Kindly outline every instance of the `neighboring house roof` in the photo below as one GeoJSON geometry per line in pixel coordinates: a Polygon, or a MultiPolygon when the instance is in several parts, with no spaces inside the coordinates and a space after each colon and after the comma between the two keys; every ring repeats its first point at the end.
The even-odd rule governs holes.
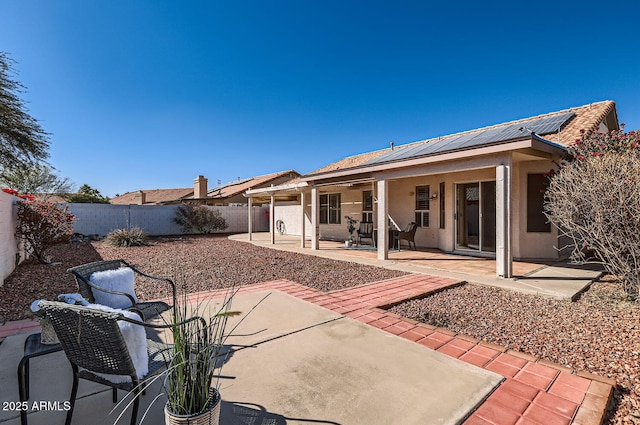
{"type": "Polygon", "coordinates": [[[604,101],[568,109],[473,130],[424,140],[348,157],[311,172],[304,177],[354,168],[367,164],[398,161],[419,155],[436,155],[440,153],[474,148],[491,144],[497,144],[523,137],[537,136],[538,139],[563,146],[571,144],[580,139],[582,130],[596,130],[601,122],[606,121],[609,130],[618,129],[617,116],[615,116],[615,103],[611,101],[604,101]]]}
{"type": "MultiPolygon", "coordinates": [[[[164,202],[168,202],[193,196],[194,188],[189,188],[159,189],[147,190],[143,190],[145,198],[144,204],[160,204],[164,202]]],[[[140,191],[136,191],[132,192],[128,192],[110,200],[111,204],[123,205],[138,204],[139,202],[140,191]]]]}
{"type": "MultiPolygon", "coordinates": [[[[189,200],[194,198],[194,187],[188,188],[141,190],[126,193],[110,200],[111,204],[123,205],[136,204],[140,204],[141,196],[141,191],[144,196],[144,200],[143,205],[151,205],[180,203],[180,201],[189,200]]],[[[286,178],[290,179],[300,177],[300,174],[293,170],[285,171],[243,179],[215,187],[207,191],[208,195],[206,199],[227,199],[237,195],[242,194],[248,189],[252,188],[263,187],[275,181],[284,182],[286,178]]]]}
{"type": "Polygon", "coordinates": [[[248,190],[254,188],[263,187],[273,181],[285,177],[292,179],[300,177],[299,173],[293,170],[288,170],[286,171],[278,172],[239,180],[215,187],[208,191],[208,198],[221,199],[229,198],[236,195],[244,193],[248,190]]]}

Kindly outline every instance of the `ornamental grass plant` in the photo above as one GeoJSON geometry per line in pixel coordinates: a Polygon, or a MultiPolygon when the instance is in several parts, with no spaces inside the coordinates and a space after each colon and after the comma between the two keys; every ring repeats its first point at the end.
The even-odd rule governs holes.
{"type": "Polygon", "coordinates": [[[193,321],[183,325],[177,325],[193,315],[201,316],[201,304],[193,312],[188,308],[187,295],[183,294],[181,302],[177,303],[172,314],[173,357],[168,366],[165,381],[165,388],[168,400],[167,406],[171,413],[178,415],[194,415],[204,410],[215,400],[211,400],[210,395],[211,388],[218,388],[219,384],[215,374],[224,364],[229,351],[224,342],[228,336],[227,327],[229,317],[241,314],[231,310],[232,299],[237,290],[232,288],[225,293],[221,307],[207,318],[199,321],[193,321]]]}
{"type": "Polygon", "coordinates": [[[105,240],[109,245],[116,247],[149,246],[148,237],[145,231],[138,227],[133,227],[113,230],[106,235],[105,240]]]}
{"type": "MultiPolygon", "coordinates": [[[[231,346],[226,344],[227,339],[262,300],[255,305],[238,321],[231,326],[229,319],[234,316],[239,316],[242,312],[232,310],[232,302],[240,287],[234,285],[224,290],[222,298],[211,303],[210,312],[205,311],[207,306],[202,300],[191,304],[187,292],[183,291],[176,303],[171,315],[171,331],[173,338],[173,356],[167,367],[164,385],[167,398],[167,408],[173,415],[196,415],[220,401],[212,396],[212,389],[218,390],[221,371],[232,351],[231,346]],[[202,319],[179,325],[186,320],[197,315],[202,319]]],[[[220,397],[219,392],[214,390],[216,397],[220,397]]]]}

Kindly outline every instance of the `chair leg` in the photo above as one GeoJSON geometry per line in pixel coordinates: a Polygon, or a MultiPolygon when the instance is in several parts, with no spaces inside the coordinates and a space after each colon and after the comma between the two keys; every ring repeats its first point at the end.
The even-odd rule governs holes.
{"type": "Polygon", "coordinates": [[[140,398],[141,397],[140,390],[140,382],[136,379],[132,379],[133,387],[134,398],[134,402],[132,408],[132,414],[131,418],[130,425],[136,425],[139,406],[140,398]]]}
{"type": "Polygon", "coordinates": [[[71,422],[76,399],[79,381],[78,370],[78,366],[72,363],[73,377],[73,382],[72,389],[70,397],[70,405],[66,417],[65,425],[71,425],[71,422]]]}

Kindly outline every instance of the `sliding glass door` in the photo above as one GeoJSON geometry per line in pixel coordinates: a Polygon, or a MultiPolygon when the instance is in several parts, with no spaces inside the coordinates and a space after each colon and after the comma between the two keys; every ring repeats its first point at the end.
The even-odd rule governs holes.
{"type": "Polygon", "coordinates": [[[496,212],[496,181],[456,184],[456,249],[462,249],[489,252],[495,252],[496,212]]]}

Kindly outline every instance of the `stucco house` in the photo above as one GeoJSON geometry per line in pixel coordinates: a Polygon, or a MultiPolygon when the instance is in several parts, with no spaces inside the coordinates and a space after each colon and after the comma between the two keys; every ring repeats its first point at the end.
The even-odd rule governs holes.
{"type": "Polygon", "coordinates": [[[611,131],[619,127],[614,101],[603,101],[582,106],[468,131],[387,148],[342,159],[280,186],[249,190],[245,193],[251,203],[268,199],[273,209],[271,220],[276,220],[278,205],[291,206],[291,196],[296,196],[299,213],[279,215],[288,229],[296,229],[304,247],[306,236],[311,238],[311,249],[319,249],[318,239],[343,239],[348,236],[344,216],[351,216],[360,221],[372,221],[377,229],[377,255],[379,259],[388,259],[390,231],[396,227],[403,228],[412,221],[418,223],[415,240],[418,247],[436,248],[445,252],[496,258],[496,275],[504,277],[512,277],[512,259],[559,259],[564,254],[555,247],[561,246],[557,231],[546,219],[542,211],[545,174],[556,168],[568,145],[579,139],[581,130],[611,131]]]}

